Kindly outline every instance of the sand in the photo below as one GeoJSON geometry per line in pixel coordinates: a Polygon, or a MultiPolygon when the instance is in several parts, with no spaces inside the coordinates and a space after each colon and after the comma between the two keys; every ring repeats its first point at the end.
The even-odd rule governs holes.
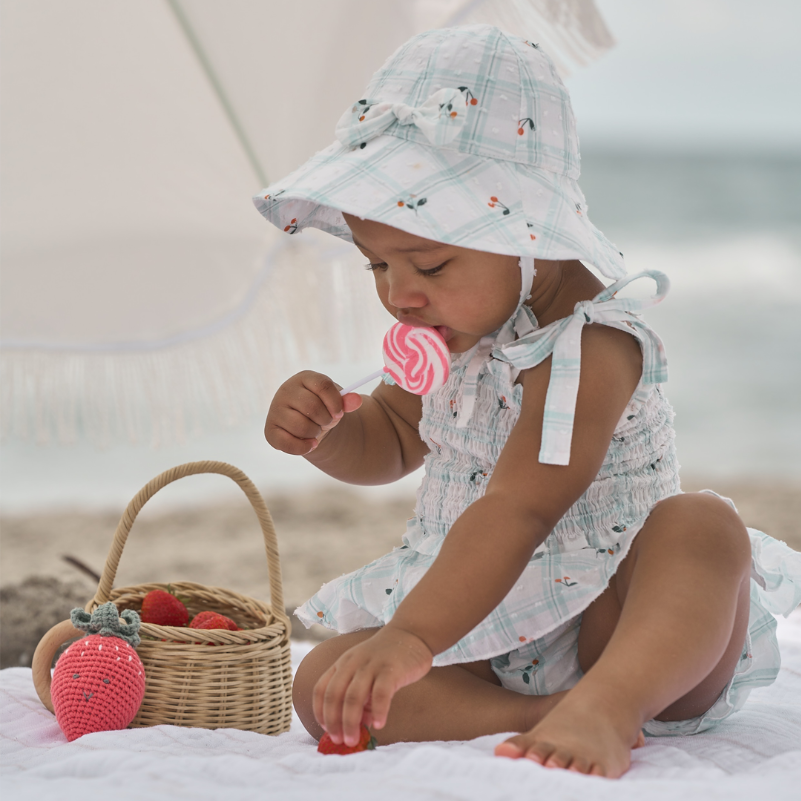
{"type": "MultiPolygon", "coordinates": [[[[28,640],[38,641],[45,629],[68,616],[76,597],[92,598],[96,584],[62,557],[72,556],[100,574],[122,509],[108,512],[70,511],[0,517],[0,586],[1,590],[0,655],[2,666],[29,663],[32,647],[28,640]],[[41,597],[34,631],[20,633],[23,603],[29,610],[37,597],[41,597]],[[53,579],[49,584],[21,582],[32,577],[53,579]]],[[[266,561],[260,529],[247,502],[232,502],[152,514],[146,507],[137,519],[122,557],[115,586],[187,580],[224,587],[269,601],[266,561]]],[[[345,488],[339,491],[266,496],[278,533],[283,576],[285,605],[290,610],[310,596],[324,582],[363,565],[400,544],[406,519],[412,515],[414,497],[373,499],[345,488]]],[[[682,478],[685,491],[709,487],[734,499],[746,524],[762,530],[801,551],[801,482],[728,481],[682,478]]],[[[293,636],[308,635],[300,622],[294,622],[293,636]]],[[[322,627],[312,627],[311,636],[324,636],[322,627]]]]}

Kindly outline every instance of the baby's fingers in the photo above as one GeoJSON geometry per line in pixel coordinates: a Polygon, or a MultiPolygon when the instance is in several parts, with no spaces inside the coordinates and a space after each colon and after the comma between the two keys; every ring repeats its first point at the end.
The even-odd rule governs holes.
{"type": "Polygon", "coordinates": [[[353,392],[342,396],[343,411],[346,413],[352,412],[360,408],[363,402],[362,396],[357,393],[353,392]]]}
{"type": "Polygon", "coordinates": [[[319,411],[315,409],[316,414],[300,409],[322,426],[327,425],[332,421],[337,421],[342,418],[344,413],[342,397],[336,384],[327,376],[317,373],[307,371],[300,374],[303,386],[325,409],[325,413],[320,416],[319,411]]]}
{"type": "MultiPolygon", "coordinates": [[[[344,707],[347,699],[349,704],[358,703],[358,687],[351,691],[351,685],[354,679],[354,671],[341,666],[327,683],[323,699],[321,724],[328,733],[334,743],[347,742],[343,730],[344,707]]],[[[363,702],[358,714],[360,720],[363,707],[363,702]]],[[[352,716],[348,716],[349,723],[352,716]]]]}
{"type": "Polygon", "coordinates": [[[305,455],[315,447],[322,432],[322,427],[301,413],[293,409],[284,409],[268,421],[265,427],[265,435],[267,440],[274,448],[293,455],[305,455]]]}
{"type": "Polygon", "coordinates": [[[342,709],[342,729],[344,742],[349,746],[355,745],[359,741],[360,731],[360,726],[366,716],[366,707],[370,698],[373,676],[365,671],[360,671],[355,674],[344,695],[344,703],[342,709]]]}
{"type": "Polygon", "coordinates": [[[356,662],[349,660],[338,666],[335,673],[328,679],[323,698],[321,724],[335,743],[344,742],[348,745],[355,745],[358,741],[360,732],[359,728],[369,698],[374,675],[372,671],[359,666],[356,662]]]}
{"type": "Polygon", "coordinates": [[[370,712],[371,726],[376,729],[381,729],[385,726],[392,700],[398,688],[390,675],[385,673],[378,676],[374,682],[371,690],[370,699],[370,712]]]}
{"type": "Polygon", "coordinates": [[[313,713],[316,720],[324,730],[327,730],[324,718],[324,701],[328,685],[333,677],[336,669],[333,665],[318,680],[313,690],[312,699],[313,713]]]}

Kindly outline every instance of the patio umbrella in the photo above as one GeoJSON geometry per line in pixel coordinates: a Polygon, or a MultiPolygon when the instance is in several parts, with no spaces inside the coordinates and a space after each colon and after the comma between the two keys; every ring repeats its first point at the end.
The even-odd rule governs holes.
{"type": "Polygon", "coordinates": [[[119,440],[159,442],[178,440],[220,423],[232,425],[265,410],[276,384],[307,363],[376,355],[388,318],[372,295],[354,248],[313,230],[292,238],[270,229],[251,206],[251,195],[332,141],[335,122],[389,53],[418,30],[472,22],[493,22],[515,33],[538,37],[563,67],[588,62],[613,44],[592,0],[406,0],[307,0],[302,4],[263,0],[137,0],[5,0],[0,11],[2,67],[2,288],[0,316],[3,435],[66,442],[85,436],[100,444],[119,440]]]}

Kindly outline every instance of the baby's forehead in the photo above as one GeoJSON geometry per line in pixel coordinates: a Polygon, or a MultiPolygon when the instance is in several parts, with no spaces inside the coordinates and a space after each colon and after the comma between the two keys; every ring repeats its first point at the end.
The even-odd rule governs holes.
{"type": "Polygon", "coordinates": [[[400,253],[432,253],[447,250],[464,250],[462,248],[422,237],[386,224],[367,219],[362,219],[343,213],[346,222],[351,230],[353,242],[363,250],[385,249],[400,253]]]}
{"type": "Polygon", "coordinates": [[[380,222],[343,213],[344,218],[350,229],[352,242],[365,253],[383,260],[402,255],[422,262],[432,260],[441,261],[459,258],[475,261],[476,257],[482,257],[485,264],[487,256],[495,263],[501,260],[512,262],[516,265],[519,259],[519,255],[500,254],[425,238],[407,231],[380,222]]]}

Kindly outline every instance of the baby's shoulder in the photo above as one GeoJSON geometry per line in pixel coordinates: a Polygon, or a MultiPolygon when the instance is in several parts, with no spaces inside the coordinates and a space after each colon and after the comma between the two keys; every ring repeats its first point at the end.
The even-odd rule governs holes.
{"type": "Polygon", "coordinates": [[[582,334],[582,371],[586,365],[591,363],[604,368],[640,374],[642,370],[643,358],[638,336],[633,328],[629,331],[599,323],[591,323],[583,327],[582,334]]]}

